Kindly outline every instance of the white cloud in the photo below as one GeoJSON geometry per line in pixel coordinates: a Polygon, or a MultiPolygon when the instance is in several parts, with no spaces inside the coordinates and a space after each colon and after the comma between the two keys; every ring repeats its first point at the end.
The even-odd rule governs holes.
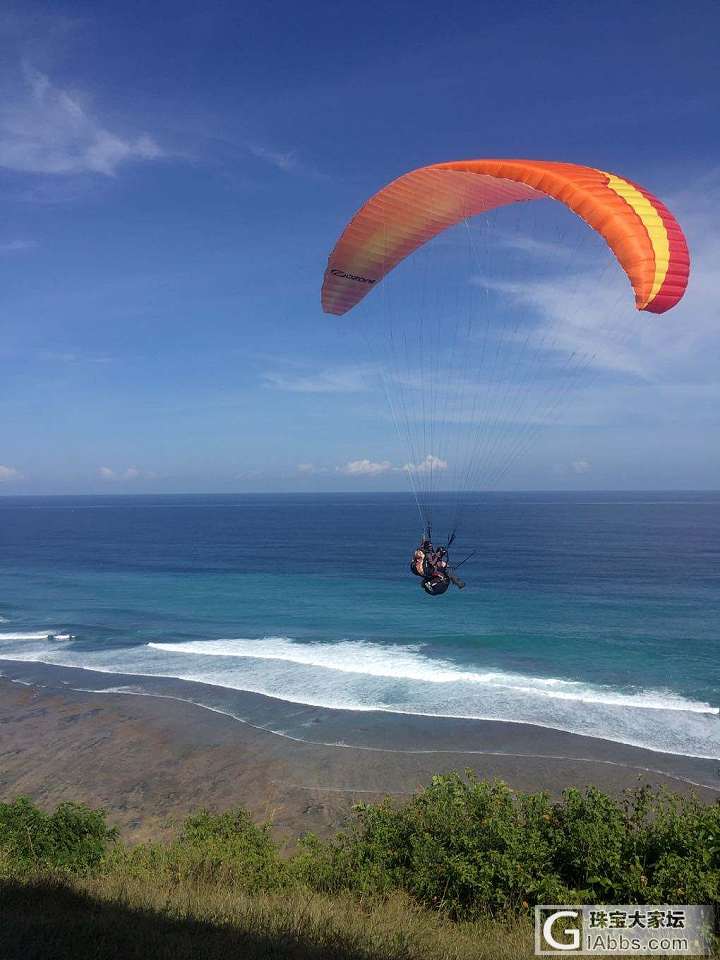
{"type": "Polygon", "coordinates": [[[408,462],[401,467],[393,465],[390,461],[372,461],[366,458],[351,461],[341,466],[336,467],[336,471],[347,476],[376,476],[393,472],[405,472],[417,474],[426,474],[437,471],[441,472],[448,469],[448,462],[429,453],[423,460],[416,464],[408,462]]]}
{"type": "Polygon", "coordinates": [[[395,469],[389,461],[375,462],[368,459],[360,459],[358,460],[350,461],[344,465],[336,468],[337,472],[341,473],[348,476],[376,476],[390,472],[395,469]]]}
{"type": "Polygon", "coordinates": [[[144,135],[137,137],[124,137],[107,129],[86,110],[78,96],[53,85],[47,76],[28,68],[25,72],[25,86],[16,97],[6,95],[4,104],[0,108],[0,167],[28,173],[66,175],[90,172],[112,176],[122,164],[132,161],[153,160],[163,156],[163,151],[151,137],[144,135]]]}
{"type": "Polygon", "coordinates": [[[540,318],[540,327],[535,330],[535,340],[540,347],[566,356],[574,355],[585,358],[594,367],[644,377],[648,377],[650,358],[645,350],[637,350],[637,342],[627,335],[629,331],[636,331],[639,339],[647,323],[643,316],[638,316],[632,305],[632,295],[625,277],[613,276],[601,286],[597,287],[597,276],[592,272],[586,274],[576,273],[570,280],[566,277],[520,281],[490,280],[482,279],[481,285],[501,294],[510,302],[540,318]]]}
{"type": "Polygon", "coordinates": [[[301,463],[297,465],[297,472],[306,475],[310,475],[324,473],[328,472],[328,467],[318,466],[312,463],[301,463]]]}
{"type": "Polygon", "coordinates": [[[284,391],[302,393],[347,393],[362,392],[369,389],[368,377],[376,368],[367,365],[329,369],[308,375],[297,375],[278,373],[264,373],[265,386],[284,391]]]}
{"type": "Polygon", "coordinates": [[[142,470],[134,466],[130,466],[124,470],[116,471],[106,466],[102,466],[98,468],[98,476],[103,480],[110,482],[121,482],[139,480],[151,480],[156,478],[156,474],[152,472],[142,470]]]}
{"type": "Polygon", "coordinates": [[[22,474],[15,468],[3,465],[0,465],[0,482],[8,482],[14,480],[18,480],[22,479],[22,474]]]}
{"type": "Polygon", "coordinates": [[[38,247],[37,241],[31,240],[24,240],[16,239],[16,240],[0,243],[0,255],[10,254],[29,251],[38,247]]]}
{"type": "Polygon", "coordinates": [[[580,459],[572,462],[571,466],[574,473],[579,475],[586,474],[591,470],[592,465],[588,460],[584,459],[580,459]]]}
{"type": "Polygon", "coordinates": [[[440,472],[448,470],[448,462],[429,453],[423,460],[416,464],[411,463],[407,463],[401,468],[405,471],[420,474],[428,474],[432,472],[440,472]]]}

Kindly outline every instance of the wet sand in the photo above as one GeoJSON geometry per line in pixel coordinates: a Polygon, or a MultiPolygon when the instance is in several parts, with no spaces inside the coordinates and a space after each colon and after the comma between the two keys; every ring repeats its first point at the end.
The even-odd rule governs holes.
{"type": "Polygon", "coordinates": [[[171,679],[127,677],[41,664],[0,661],[0,800],[26,794],[45,807],[68,799],[102,807],[127,839],[166,836],[180,818],[201,807],[218,810],[243,803],[257,819],[271,818],[279,836],[291,838],[309,829],[324,835],[339,825],[356,802],[388,796],[410,796],[436,773],[472,768],[479,777],[498,777],[520,790],[546,790],[557,796],[567,787],[594,784],[613,794],[643,782],[697,795],[709,803],[720,798],[720,762],[655,752],[525,724],[325,709],[282,701],[256,694],[171,679]]]}

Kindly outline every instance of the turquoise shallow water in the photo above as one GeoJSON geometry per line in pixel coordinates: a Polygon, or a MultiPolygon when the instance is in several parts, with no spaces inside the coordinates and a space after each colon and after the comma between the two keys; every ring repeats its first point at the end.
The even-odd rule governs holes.
{"type": "Polygon", "coordinates": [[[527,494],[476,495],[468,500],[455,558],[479,550],[462,568],[468,587],[435,599],[424,596],[406,568],[418,531],[411,498],[400,495],[0,498],[0,658],[81,666],[112,673],[175,676],[330,707],[518,720],[677,753],[720,757],[720,493],[527,494]]]}

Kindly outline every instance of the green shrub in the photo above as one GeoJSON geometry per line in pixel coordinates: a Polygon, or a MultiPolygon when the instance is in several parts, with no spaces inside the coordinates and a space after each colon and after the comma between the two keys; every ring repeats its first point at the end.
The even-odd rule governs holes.
{"type": "Polygon", "coordinates": [[[188,882],[217,884],[224,887],[232,886],[248,891],[273,891],[287,882],[287,868],[280,856],[278,846],[272,839],[270,823],[256,825],[246,810],[239,808],[219,814],[202,811],[186,819],[177,838],[168,844],[144,844],[129,848],[118,848],[108,863],[111,870],[123,869],[130,876],[142,879],[152,876],[175,884],[188,882]]]}
{"type": "Polygon", "coordinates": [[[325,845],[312,838],[296,859],[303,881],[317,889],[331,891],[346,888],[365,893],[384,894],[395,888],[405,890],[422,903],[448,912],[456,918],[481,913],[501,914],[526,909],[531,900],[553,902],[561,887],[552,876],[551,803],[545,795],[516,796],[505,784],[484,782],[453,775],[434,777],[429,787],[400,808],[387,801],[377,806],[363,804],[356,809],[356,818],[350,828],[325,845]]]}
{"type": "Polygon", "coordinates": [[[5,870],[30,866],[69,871],[77,873],[89,870],[100,863],[110,842],[116,840],[117,830],[107,827],[104,810],[93,810],[81,804],[61,803],[52,814],[45,813],[23,796],[10,803],[0,803],[0,849],[5,870]]]}
{"type": "Polygon", "coordinates": [[[379,805],[360,805],[351,826],[326,843],[307,837],[290,870],[300,882],[320,892],[354,891],[361,894],[387,895],[391,890],[403,890],[425,906],[441,909],[456,918],[515,914],[538,902],[657,902],[720,903],[720,808],[641,787],[617,801],[594,788],[567,790],[561,802],[553,803],[547,794],[517,794],[500,782],[483,782],[468,772],[464,778],[456,774],[434,777],[430,786],[400,808],[387,801],[379,805]]]}
{"type": "Polygon", "coordinates": [[[271,891],[283,883],[286,873],[285,866],[279,855],[278,846],[272,839],[270,822],[257,826],[246,810],[239,808],[219,814],[202,811],[186,819],[179,837],[170,845],[167,854],[169,868],[178,879],[216,880],[224,884],[233,884],[250,891],[259,890],[271,891]]]}

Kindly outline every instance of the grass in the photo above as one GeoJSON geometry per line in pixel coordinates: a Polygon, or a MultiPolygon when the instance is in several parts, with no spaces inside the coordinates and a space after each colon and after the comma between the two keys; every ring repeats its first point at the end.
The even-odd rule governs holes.
{"type": "Polygon", "coordinates": [[[349,895],[325,895],[296,891],[286,894],[250,894],[205,883],[182,883],[174,886],[158,885],[149,880],[114,875],[88,878],[60,878],[56,876],[31,875],[20,881],[0,883],[0,956],[5,960],[126,960],[183,960],[201,957],[205,960],[271,960],[467,960],[513,960],[532,956],[532,932],[528,919],[517,919],[505,925],[492,921],[459,924],[421,908],[403,893],[376,901],[363,901],[349,895]]]}

